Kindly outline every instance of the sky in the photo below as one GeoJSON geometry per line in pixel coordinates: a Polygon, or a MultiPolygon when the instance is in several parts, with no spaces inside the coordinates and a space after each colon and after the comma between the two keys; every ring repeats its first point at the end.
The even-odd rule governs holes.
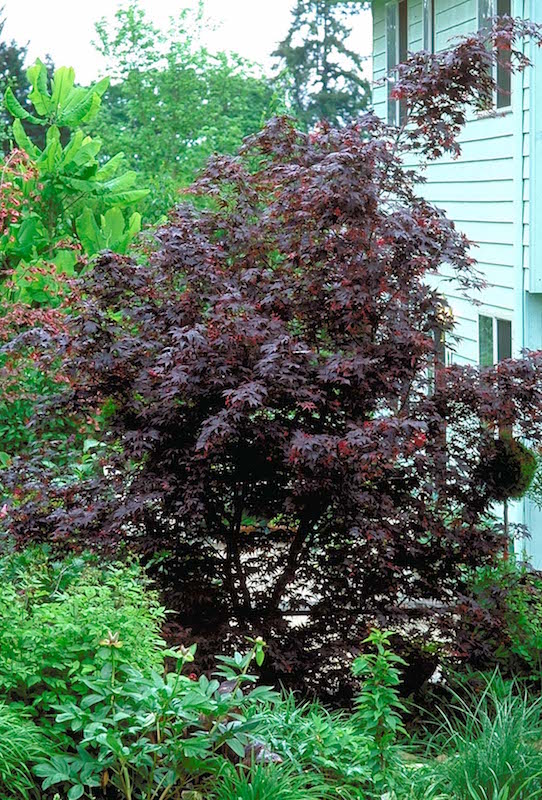
{"type": "MultiPolygon", "coordinates": [[[[94,33],[94,23],[103,16],[112,17],[117,7],[124,4],[113,0],[2,0],[6,20],[4,36],[21,44],[29,42],[29,63],[49,52],[56,66],[74,66],[78,81],[86,83],[104,74],[104,66],[91,43],[94,33]]],[[[290,14],[295,0],[205,0],[206,14],[218,23],[216,30],[207,34],[205,44],[212,50],[224,50],[233,51],[268,68],[271,64],[269,57],[277,42],[284,38],[289,26],[290,14]]],[[[183,7],[196,5],[196,0],[139,0],[154,22],[162,26],[183,7]]],[[[371,46],[370,12],[361,12],[349,46],[363,54],[369,55],[371,46]]]]}

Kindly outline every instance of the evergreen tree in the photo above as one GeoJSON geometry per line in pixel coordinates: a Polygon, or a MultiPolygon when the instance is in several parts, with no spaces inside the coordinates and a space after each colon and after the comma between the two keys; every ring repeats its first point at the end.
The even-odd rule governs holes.
{"type": "Polygon", "coordinates": [[[290,76],[292,105],[300,120],[309,126],[323,118],[334,124],[344,124],[355,117],[366,108],[370,97],[370,86],[362,72],[363,56],[348,48],[346,42],[351,32],[350,20],[368,4],[363,0],[297,0],[289,32],[273,54],[290,76]]]}

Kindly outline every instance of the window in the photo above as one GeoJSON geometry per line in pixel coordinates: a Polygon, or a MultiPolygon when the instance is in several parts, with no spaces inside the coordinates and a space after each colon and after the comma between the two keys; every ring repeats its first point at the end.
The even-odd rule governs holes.
{"type": "Polygon", "coordinates": [[[433,53],[435,49],[434,32],[434,0],[422,0],[423,4],[422,9],[423,44],[423,50],[433,53]]]}
{"type": "MultiPolygon", "coordinates": [[[[386,37],[387,71],[389,76],[397,65],[406,59],[408,50],[408,0],[394,0],[386,6],[386,37]]],[[[397,101],[391,95],[393,88],[393,82],[388,82],[388,89],[387,116],[390,124],[401,125],[406,115],[406,105],[404,101],[397,101]]]]}
{"type": "Polygon", "coordinates": [[[512,321],[479,315],[479,362],[481,366],[491,366],[499,361],[512,357],[512,321]]]}
{"type": "MultiPolygon", "coordinates": [[[[511,72],[507,67],[510,57],[510,52],[502,49],[499,53],[499,59],[501,63],[497,65],[495,73],[495,78],[497,86],[495,101],[495,105],[498,110],[511,107],[511,72]]],[[[511,16],[511,0],[478,0],[478,25],[480,29],[487,28],[490,26],[492,18],[496,16],[511,16]]]]}

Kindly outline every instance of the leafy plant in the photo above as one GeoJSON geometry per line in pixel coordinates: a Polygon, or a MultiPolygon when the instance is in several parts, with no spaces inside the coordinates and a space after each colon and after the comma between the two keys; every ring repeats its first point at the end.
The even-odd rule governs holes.
{"type": "Polygon", "coordinates": [[[360,797],[371,781],[372,776],[368,761],[371,742],[363,724],[344,711],[331,712],[318,702],[301,703],[291,694],[283,698],[276,698],[258,711],[261,728],[255,729],[255,735],[265,747],[265,752],[279,755],[285,764],[293,766],[298,773],[319,774],[336,797],[360,797]]]}
{"type": "Polygon", "coordinates": [[[161,663],[160,626],[164,617],[164,611],[137,564],[127,566],[116,564],[98,568],[81,557],[58,562],[39,549],[19,555],[5,556],[0,562],[0,687],[4,696],[10,700],[24,702],[36,712],[45,714],[42,725],[47,722],[47,713],[55,704],[75,700],[87,692],[85,681],[101,669],[106,653],[96,656],[99,643],[108,630],[116,631],[122,637],[129,662],[133,667],[149,670],[161,663]]]}
{"type": "Polygon", "coordinates": [[[17,797],[21,800],[38,800],[39,796],[31,770],[32,765],[51,752],[52,743],[21,708],[12,707],[0,702],[0,799],[5,800],[12,800],[17,797]]]}
{"type": "Polygon", "coordinates": [[[541,36],[535,25],[508,18],[491,30],[462,40],[448,53],[411,55],[395,84],[407,101],[409,125],[401,132],[371,116],[338,130],[324,125],[309,135],[297,130],[291,120],[278,117],[246,142],[238,157],[216,157],[191,190],[198,202],[180,207],[158,234],[161,246],[145,266],[124,257],[104,256],[78,284],[82,313],[58,334],[44,336],[43,359],[59,358],[67,381],[54,398],[54,408],[81,421],[98,420],[95,438],[103,444],[102,456],[86,481],[64,483],[65,469],[46,440],[32,458],[14,459],[5,473],[6,486],[17,501],[9,515],[10,531],[23,540],[52,538],[65,546],[132,547],[161,557],[160,576],[171,603],[210,653],[257,630],[273,643],[272,659],[283,678],[301,689],[329,688],[329,671],[345,664],[351,642],[362,639],[376,618],[395,630],[412,606],[424,624],[453,631],[468,570],[494,562],[506,544],[501,528],[486,524],[494,495],[480,476],[481,458],[498,430],[509,429],[536,442],[542,438],[542,353],[484,368],[439,365],[437,341],[453,322],[442,315],[442,299],[429,284],[442,265],[466,291],[479,284],[467,241],[441,211],[418,196],[418,174],[402,167],[411,150],[431,158],[459,148],[456,138],[470,107],[484,108],[493,85],[493,42],[508,37],[511,69],[527,66],[517,39],[541,36]],[[286,619],[291,611],[307,611],[307,623],[292,634],[286,619]]]}
{"type": "Polygon", "coordinates": [[[362,679],[362,689],[356,700],[356,715],[368,739],[368,763],[372,772],[372,781],[377,795],[394,783],[394,772],[398,771],[399,759],[396,746],[399,734],[406,734],[401,715],[406,709],[399,696],[398,687],[401,681],[399,667],[404,666],[406,662],[394,653],[389,645],[393,632],[374,629],[364,641],[375,652],[364,652],[353,661],[353,674],[362,679]]]}
{"type": "Polygon", "coordinates": [[[39,60],[27,71],[32,90],[29,96],[36,111],[32,114],[19,103],[10,88],[6,91],[5,102],[8,111],[14,116],[13,135],[18,146],[29,158],[34,174],[25,176],[24,193],[35,195],[32,207],[20,220],[6,229],[1,240],[5,263],[15,267],[22,260],[26,262],[41,256],[53,261],[61,257],[63,271],[68,269],[67,254],[72,252],[72,269],[78,259],[64,238],[73,239],[77,219],[83,213],[82,227],[88,227],[88,215],[92,206],[96,209],[120,208],[135,204],[147,195],[148,190],[133,188],[137,178],[135,171],[120,172],[124,154],[118,153],[103,164],[98,158],[101,142],[85,134],[82,127],[92,121],[99,111],[102,97],[110,81],[106,78],[88,88],[76,87],[74,70],[63,66],[55,72],[50,87],[45,65],[39,60]],[[46,128],[46,143],[43,149],[34,144],[25,132],[24,125],[27,121],[46,128]],[[62,132],[67,129],[71,134],[67,142],[63,142],[62,132]]]}
{"type": "Polygon", "coordinates": [[[492,669],[498,666],[504,675],[530,678],[538,683],[542,678],[541,650],[542,646],[542,576],[516,558],[502,559],[492,566],[480,567],[470,574],[462,602],[461,617],[457,627],[458,653],[471,653],[469,662],[473,669],[492,669]]]}
{"type": "Polygon", "coordinates": [[[177,797],[179,789],[189,789],[208,776],[221,770],[228,755],[243,760],[251,751],[251,732],[258,723],[257,717],[248,718],[246,711],[274,694],[266,687],[250,688],[257,678],[248,671],[253,661],[262,662],[264,641],[257,638],[247,655],[236,653],[234,657],[219,656],[221,665],[212,681],[203,675],[198,680],[182,675],[182,667],[194,660],[195,647],[164,651],[161,655],[177,661],[177,669],[163,675],[153,671],[146,675],[118,657],[125,646],[117,634],[110,633],[101,642],[101,651],[97,654],[104,662],[99,674],[82,679],[88,691],[80,702],[69,702],[57,705],[56,725],[82,735],[76,753],[55,757],[38,765],[35,772],[44,779],[43,789],[63,783],[68,786],[68,798],[75,800],[93,787],[114,787],[122,798],[148,800],[177,797]]]}
{"type": "Polygon", "coordinates": [[[107,78],[87,88],[76,86],[73,68],[60,67],[49,80],[47,68],[39,59],[28,71],[30,105],[20,103],[11,88],[6,90],[5,105],[14,118],[13,135],[19,148],[5,157],[0,185],[0,301],[0,340],[9,343],[0,357],[0,372],[5,390],[0,401],[0,432],[6,457],[31,447],[41,438],[57,442],[62,452],[62,441],[71,436],[81,440],[82,425],[71,425],[71,419],[52,414],[43,430],[38,431],[30,427],[37,398],[53,394],[65,377],[58,374],[54,361],[45,369],[36,367],[31,345],[15,356],[8,352],[10,340],[41,324],[58,332],[63,326],[67,313],[73,311],[78,299],[71,280],[88,266],[88,259],[104,248],[125,253],[141,229],[141,217],[135,210],[126,221],[124,210],[146,197],[148,190],[135,188],[136,172],[122,169],[123,154],[117,152],[108,160],[100,156],[100,140],[87,135],[85,128],[97,116],[108,82],[107,78]],[[43,130],[43,143],[40,147],[26,131],[43,130]]]}
{"type": "Polygon", "coordinates": [[[433,796],[452,797],[458,800],[528,800],[542,797],[542,756],[539,745],[542,729],[542,700],[528,695],[515,683],[503,683],[496,672],[479,694],[474,691],[452,694],[449,703],[440,711],[440,723],[429,746],[429,754],[441,757],[423,774],[434,792],[433,796]]]}

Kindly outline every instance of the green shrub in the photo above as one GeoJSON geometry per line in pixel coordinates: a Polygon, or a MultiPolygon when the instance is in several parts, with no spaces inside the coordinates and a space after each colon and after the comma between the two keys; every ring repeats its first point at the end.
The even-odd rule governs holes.
{"type": "Polygon", "coordinates": [[[35,781],[31,773],[31,766],[44,757],[44,754],[51,751],[51,744],[45,735],[28,717],[20,708],[13,708],[0,703],[0,800],[28,800],[41,796],[37,793],[35,781]]]}
{"type": "Polygon", "coordinates": [[[419,797],[439,797],[457,800],[536,800],[542,797],[542,752],[540,746],[542,735],[542,698],[531,698],[513,682],[504,683],[496,672],[480,693],[475,690],[452,694],[451,702],[442,709],[440,723],[429,744],[428,755],[441,758],[433,761],[430,768],[421,771],[418,782],[419,797]]]}
{"type": "Polygon", "coordinates": [[[328,785],[333,786],[336,797],[361,796],[362,789],[370,783],[371,773],[368,765],[370,746],[369,739],[360,726],[345,712],[329,712],[319,702],[297,704],[293,694],[267,705],[259,715],[263,727],[256,729],[255,736],[266,745],[267,751],[278,755],[298,771],[316,772],[324,776],[328,785]]]}
{"type": "Polygon", "coordinates": [[[327,797],[337,796],[331,792],[317,775],[297,772],[291,767],[272,765],[256,765],[227,770],[220,777],[210,795],[208,800],[316,800],[327,797]]]}
{"type": "Polygon", "coordinates": [[[254,640],[252,648],[244,657],[237,652],[234,657],[218,657],[221,664],[211,681],[203,675],[197,680],[182,674],[182,667],[193,660],[195,647],[163,652],[163,657],[176,658],[177,669],[163,674],[153,671],[146,675],[122,661],[120,655],[125,644],[115,634],[102,639],[99,656],[104,662],[98,674],[83,680],[88,692],[80,702],[67,702],[59,706],[55,724],[75,737],[71,751],[44,761],[37,766],[36,773],[44,779],[42,788],[58,787],[68,792],[68,799],[75,800],[92,791],[93,787],[111,786],[118,792],[113,796],[127,800],[174,800],[181,790],[195,790],[230,763],[229,759],[252,759],[253,730],[262,722],[246,712],[265,700],[269,701],[273,693],[266,687],[250,687],[258,679],[248,671],[254,661],[261,663],[264,644],[261,639],[254,640]]]}
{"type": "Polygon", "coordinates": [[[458,638],[463,640],[465,652],[469,653],[469,663],[473,669],[490,670],[498,666],[502,673],[509,677],[525,677],[540,681],[542,677],[542,575],[511,559],[507,561],[502,560],[494,565],[477,569],[469,579],[463,611],[458,629],[460,633],[458,638]]]}
{"type": "Polygon", "coordinates": [[[59,562],[50,558],[45,550],[33,549],[20,554],[9,555],[0,560],[0,691],[10,700],[22,701],[37,712],[49,711],[54,705],[86,694],[85,680],[100,671],[103,664],[99,643],[110,631],[117,634],[124,643],[123,656],[133,667],[148,671],[162,662],[160,628],[164,618],[164,610],[137,562],[97,567],[88,558],[78,557],[59,562]]]}

